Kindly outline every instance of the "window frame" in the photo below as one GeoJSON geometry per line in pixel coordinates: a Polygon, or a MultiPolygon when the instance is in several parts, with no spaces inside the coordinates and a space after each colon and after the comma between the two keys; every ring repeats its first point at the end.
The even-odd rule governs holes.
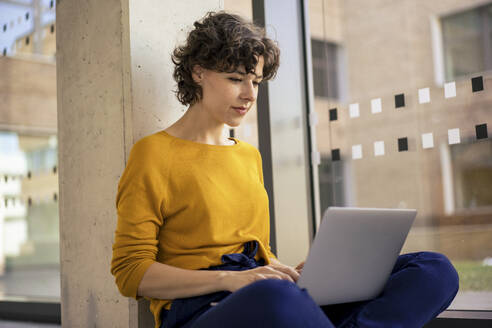
{"type": "Polygon", "coordinates": [[[21,298],[6,298],[0,300],[0,319],[4,320],[27,321],[41,323],[48,323],[61,324],[61,302],[53,302],[38,300],[32,300],[21,298]]]}

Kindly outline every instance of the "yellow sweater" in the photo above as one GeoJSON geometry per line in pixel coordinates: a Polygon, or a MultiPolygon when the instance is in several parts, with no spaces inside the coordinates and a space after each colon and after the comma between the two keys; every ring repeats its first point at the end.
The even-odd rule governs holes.
{"type": "MultiPolygon", "coordinates": [[[[269,246],[269,215],[268,198],[263,182],[261,155],[254,146],[234,138],[236,144],[229,146],[208,145],[174,137],[164,131],[160,131],[137,142],[131,150],[127,165],[119,181],[116,203],[118,218],[111,265],[111,272],[122,295],[138,299],[137,289],[146,270],[154,261],[186,269],[199,269],[221,264],[221,255],[232,253],[242,253],[245,241],[256,240],[260,243],[256,259],[263,258],[268,264],[273,256],[269,246]]],[[[160,325],[160,312],[163,307],[170,310],[171,300],[150,299],[150,308],[155,317],[156,327],[160,325]]]]}

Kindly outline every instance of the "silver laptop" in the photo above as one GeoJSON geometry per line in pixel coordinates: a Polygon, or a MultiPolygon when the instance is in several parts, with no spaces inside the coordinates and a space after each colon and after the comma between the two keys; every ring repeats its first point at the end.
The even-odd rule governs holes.
{"type": "Polygon", "coordinates": [[[305,288],[318,305],[326,305],[359,301],[371,299],[379,295],[387,281],[416,216],[416,209],[384,209],[331,207],[326,210],[297,283],[299,287],[305,288]]]}

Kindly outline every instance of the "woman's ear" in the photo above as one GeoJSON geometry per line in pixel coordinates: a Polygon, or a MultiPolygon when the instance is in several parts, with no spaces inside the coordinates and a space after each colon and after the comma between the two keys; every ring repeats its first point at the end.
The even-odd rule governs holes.
{"type": "Polygon", "coordinates": [[[204,70],[201,66],[197,65],[194,65],[193,68],[192,77],[195,83],[200,84],[201,80],[202,81],[204,70]]]}

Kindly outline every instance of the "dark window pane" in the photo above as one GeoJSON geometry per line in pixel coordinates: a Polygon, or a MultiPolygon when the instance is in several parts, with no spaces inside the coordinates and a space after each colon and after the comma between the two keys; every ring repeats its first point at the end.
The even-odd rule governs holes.
{"type": "Polygon", "coordinates": [[[338,88],[337,51],[338,47],[336,44],[329,42],[324,42],[320,40],[312,39],[312,51],[313,73],[314,92],[316,97],[331,98],[338,99],[338,88]]]}
{"type": "Polygon", "coordinates": [[[460,13],[445,17],[442,20],[443,45],[444,49],[444,59],[446,79],[448,81],[460,76],[485,71],[485,66],[483,33],[482,29],[484,25],[481,17],[488,17],[480,13],[487,8],[478,8],[469,11],[460,13]]]}

